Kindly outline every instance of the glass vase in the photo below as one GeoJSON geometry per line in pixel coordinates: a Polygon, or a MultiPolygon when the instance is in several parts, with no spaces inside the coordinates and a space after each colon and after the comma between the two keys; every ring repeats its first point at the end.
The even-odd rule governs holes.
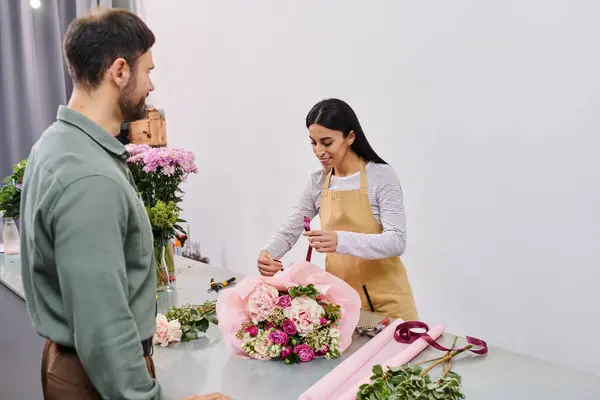
{"type": "Polygon", "coordinates": [[[20,253],[20,241],[19,232],[16,223],[14,219],[10,217],[4,219],[4,225],[2,230],[2,234],[4,245],[4,251],[6,255],[15,255],[20,253]]]}
{"type": "Polygon", "coordinates": [[[157,291],[174,291],[175,289],[174,281],[171,277],[166,259],[168,250],[167,246],[157,246],[155,249],[155,253],[157,273],[157,291]]]}

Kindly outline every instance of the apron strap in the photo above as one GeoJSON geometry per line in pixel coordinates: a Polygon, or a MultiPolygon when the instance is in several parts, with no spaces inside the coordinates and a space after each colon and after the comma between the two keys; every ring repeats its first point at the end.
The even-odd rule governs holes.
{"type": "Polygon", "coordinates": [[[334,169],[330,169],[327,173],[324,180],[322,187],[322,190],[328,190],[330,185],[331,178],[333,170],[334,169]]]}
{"type": "MultiPolygon", "coordinates": [[[[364,191],[368,190],[367,189],[367,178],[365,164],[365,162],[361,157],[360,162],[360,189],[364,191]]],[[[329,189],[331,178],[333,172],[333,168],[327,172],[322,187],[323,191],[329,189]]]]}
{"type": "Polygon", "coordinates": [[[360,189],[363,191],[367,191],[367,181],[366,170],[364,160],[361,159],[360,168],[360,189]]]}

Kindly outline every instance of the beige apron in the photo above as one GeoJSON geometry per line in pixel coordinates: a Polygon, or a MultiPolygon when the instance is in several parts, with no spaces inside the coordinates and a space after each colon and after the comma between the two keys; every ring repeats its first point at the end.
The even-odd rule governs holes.
{"type": "MultiPolygon", "coordinates": [[[[362,259],[358,257],[341,255],[336,253],[328,253],[326,259],[326,271],[342,279],[352,286],[360,295],[363,309],[407,321],[418,320],[418,316],[410,284],[403,264],[399,257],[391,257],[383,259],[373,260],[362,259]]],[[[367,234],[380,234],[383,229],[376,219],[372,211],[368,195],[366,169],[361,161],[360,178],[360,189],[354,190],[329,190],[332,171],[327,174],[323,187],[320,208],[320,216],[322,229],[327,230],[353,232],[367,234]]]]}

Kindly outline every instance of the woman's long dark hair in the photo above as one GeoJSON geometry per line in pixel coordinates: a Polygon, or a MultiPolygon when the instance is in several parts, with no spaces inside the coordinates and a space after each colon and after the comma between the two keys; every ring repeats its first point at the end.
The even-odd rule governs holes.
{"type": "Polygon", "coordinates": [[[312,124],[317,124],[329,129],[343,132],[343,135],[346,139],[353,130],[355,135],[355,139],[350,148],[360,157],[367,161],[383,164],[387,164],[373,149],[370,145],[365,135],[357,117],[354,111],[348,104],[341,100],[332,98],[323,100],[318,103],[311,109],[306,118],[306,127],[309,128],[312,124]]]}

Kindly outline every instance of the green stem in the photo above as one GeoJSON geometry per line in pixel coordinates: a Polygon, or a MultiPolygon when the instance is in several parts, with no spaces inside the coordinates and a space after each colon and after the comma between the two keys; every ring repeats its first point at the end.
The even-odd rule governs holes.
{"type": "Polygon", "coordinates": [[[439,365],[446,361],[450,360],[456,356],[471,348],[473,346],[471,345],[467,345],[464,349],[458,350],[453,353],[447,355],[443,357],[439,360],[434,363],[427,368],[421,373],[421,377],[423,377],[429,373],[432,369],[438,365],[439,365]]]}
{"type": "Polygon", "coordinates": [[[415,365],[419,366],[425,364],[436,361],[443,359],[446,355],[443,356],[427,360],[414,364],[415,365]]]}
{"type": "Polygon", "coordinates": [[[415,364],[413,364],[418,366],[432,362],[441,360],[442,359],[448,355],[454,348],[457,341],[458,337],[455,337],[453,344],[449,351],[443,356],[427,360],[415,364]]]}
{"type": "MultiPolygon", "coordinates": [[[[452,360],[450,358],[446,363],[442,376],[439,378],[438,383],[440,383],[443,378],[446,378],[449,373],[451,369],[452,364],[452,360]]],[[[458,337],[455,337],[452,345],[447,354],[448,356],[451,352],[455,348],[458,337]]]]}

